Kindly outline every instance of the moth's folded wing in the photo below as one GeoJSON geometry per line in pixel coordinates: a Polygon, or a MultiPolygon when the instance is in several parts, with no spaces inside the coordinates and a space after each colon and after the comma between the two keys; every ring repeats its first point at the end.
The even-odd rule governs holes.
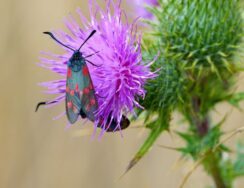
{"type": "Polygon", "coordinates": [[[72,70],[72,76],[67,76],[66,87],[66,99],[65,103],[66,109],[66,114],[69,121],[72,124],[76,122],[80,113],[82,103],[81,105],[81,103],[82,91],[84,87],[83,82],[84,79],[81,73],[82,72],[73,72],[72,70]]]}

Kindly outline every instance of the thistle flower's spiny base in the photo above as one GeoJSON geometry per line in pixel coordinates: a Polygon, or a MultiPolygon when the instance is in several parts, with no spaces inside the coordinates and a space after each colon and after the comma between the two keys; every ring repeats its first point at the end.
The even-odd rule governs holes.
{"type": "MultiPolygon", "coordinates": [[[[174,100],[166,100],[166,103],[162,103],[165,108],[178,109],[189,123],[189,130],[185,133],[180,134],[187,144],[182,150],[183,155],[189,155],[195,160],[199,160],[201,154],[219,142],[221,134],[221,129],[217,126],[210,125],[209,114],[218,103],[228,101],[233,92],[232,87],[234,84],[233,80],[239,70],[235,60],[236,55],[243,35],[243,28],[241,12],[238,1],[234,0],[219,1],[209,0],[204,1],[190,0],[170,0],[166,2],[160,1],[160,6],[153,9],[153,13],[160,21],[152,26],[157,35],[145,45],[149,50],[149,55],[155,53],[155,49],[160,47],[162,51],[162,62],[156,62],[156,68],[165,64],[174,65],[179,73],[178,82],[176,78],[178,74],[169,74],[165,71],[161,71],[166,75],[170,75],[167,78],[168,87],[161,87],[158,92],[155,88],[166,79],[163,74],[151,82],[155,85],[150,85],[146,88],[150,97],[153,99],[170,91],[174,93],[168,98],[174,100]],[[175,89],[175,85],[180,85],[183,89],[175,89]],[[152,43],[152,48],[148,44],[152,43]]],[[[229,169],[230,165],[230,161],[223,161],[221,156],[227,149],[224,145],[223,148],[210,154],[208,159],[201,162],[205,170],[212,176],[217,188],[230,187],[234,179],[232,175],[234,169],[229,169]]],[[[147,109],[154,111],[161,111],[158,107],[158,101],[152,105],[148,104],[147,109]]],[[[155,130],[150,125],[152,132],[155,130]]],[[[145,101],[150,101],[146,97],[145,101]]]]}

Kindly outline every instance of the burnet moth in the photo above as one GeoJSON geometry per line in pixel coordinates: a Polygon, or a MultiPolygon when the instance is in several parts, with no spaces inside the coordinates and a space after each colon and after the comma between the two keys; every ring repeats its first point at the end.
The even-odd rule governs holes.
{"type": "MultiPolygon", "coordinates": [[[[87,58],[92,56],[99,52],[94,53],[85,57],[83,55],[80,51],[81,47],[97,32],[94,29],[87,38],[81,45],[77,51],[59,41],[51,32],[43,32],[48,35],[58,43],[63,46],[73,51],[74,52],[72,56],[69,60],[67,64],[66,94],[65,101],[66,113],[69,123],[73,124],[78,120],[79,115],[83,118],[87,118],[94,123],[95,119],[95,113],[98,108],[98,104],[92,80],[90,76],[89,70],[86,61],[94,66],[97,66],[87,59],[87,58]]],[[[120,124],[120,129],[117,128],[117,121],[113,119],[110,124],[110,120],[107,121],[104,129],[108,132],[118,131],[118,130],[127,128],[129,126],[130,122],[127,117],[123,115],[120,124]]],[[[55,103],[55,101],[50,102],[42,102],[38,103],[36,107],[36,112],[41,105],[46,105],[51,103],[55,103]]],[[[97,126],[101,128],[104,123],[101,117],[97,126]]]]}

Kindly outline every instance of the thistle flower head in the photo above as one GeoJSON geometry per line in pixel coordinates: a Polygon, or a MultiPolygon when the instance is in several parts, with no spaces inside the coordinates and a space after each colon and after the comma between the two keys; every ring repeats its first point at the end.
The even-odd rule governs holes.
{"type": "MultiPolygon", "coordinates": [[[[120,129],[120,122],[122,118],[122,114],[134,113],[134,107],[142,108],[137,101],[138,96],[145,97],[145,91],[142,87],[148,79],[155,77],[155,74],[149,70],[149,65],[142,62],[140,43],[141,38],[138,34],[135,22],[132,24],[128,23],[125,13],[120,9],[120,2],[106,1],[106,7],[104,11],[95,1],[91,0],[89,2],[90,20],[88,21],[79,9],[77,12],[81,19],[83,28],[76,22],[72,16],[65,20],[65,24],[71,34],[61,31],[54,32],[54,34],[60,41],[74,49],[78,49],[81,44],[92,30],[97,30],[96,34],[82,47],[81,51],[85,57],[99,50],[98,54],[89,57],[89,61],[98,66],[94,66],[88,62],[87,63],[97,97],[99,107],[96,113],[95,127],[97,127],[100,120],[103,119],[104,124],[100,126],[105,130],[107,126],[106,122],[117,121],[117,130],[120,129]]],[[[47,87],[47,92],[53,94],[59,94],[59,96],[52,101],[62,102],[65,98],[67,63],[72,55],[72,51],[66,49],[65,53],[61,55],[57,55],[46,53],[50,58],[42,58],[40,65],[53,71],[64,77],[63,79],[42,83],[43,86],[47,87]]],[[[56,105],[50,102],[49,105],[56,105]]]]}

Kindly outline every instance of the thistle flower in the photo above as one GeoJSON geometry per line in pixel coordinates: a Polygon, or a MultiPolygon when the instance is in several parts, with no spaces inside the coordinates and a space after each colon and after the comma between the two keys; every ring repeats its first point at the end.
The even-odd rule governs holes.
{"type": "MultiPolygon", "coordinates": [[[[157,6],[159,5],[158,0],[134,0],[133,3],[134,3],[134,7],[136,11],[136,16],[138,16],[138,15],[142,17],[143,18],[150,19],[154,16],[146,9],[146,6],[157,6]]],[[[128,2],[130,1],[128,0],[127,0],[128,2]]]]}
{"type": "MultiPolygon", "coordinates": [[[[120,125],[122,114],[135,114],[134,107],[144,108],[137,102],[138,96],[145,97],[145,91],[143,87],[148,79],[155,77],[155,74],[150,71],[149,67],[152,62],[147,64],[142,62],[142,58],[140,44],[141,37],[138,33],[135,21],[131,24],[127,21],[125,13],[121,10],[120,1],[106,1],[106,6],[105,10],[101,9],[95,0],[89,0],[90,21],[89,22],[78,8],[77,12],[80,17],[83,27],[82,29],[71,15],[65,20],[65,24],[71,34],[61,31],[52,32],[60,41],[76,50],[92,30],[98,31],[84,46],[81,50],[84,56],[91,54],[99,50],[99,53],[89,58],[90,61],[99,66],[97,67],[87,63],[96,94],[99,106],[96,114],[95,129],[98,125],[99,120],[103,119],[104,123],[101,128],[105,130],[106,122],[116,121],[117,125],[116,130],[120,129],[120,125]],[[122,19],[126,20],[123,23],[122,19]]],[[[49,58],[41,58],[40,65],[64,77],[63,79],[42,83],[41,85],[47,88],[47,93],[60,95],[48,103],[50,107],[64,101],[65,97],[67,63],[73,52],[66,49],[62,55],[44,53],[49,58]]]]}

